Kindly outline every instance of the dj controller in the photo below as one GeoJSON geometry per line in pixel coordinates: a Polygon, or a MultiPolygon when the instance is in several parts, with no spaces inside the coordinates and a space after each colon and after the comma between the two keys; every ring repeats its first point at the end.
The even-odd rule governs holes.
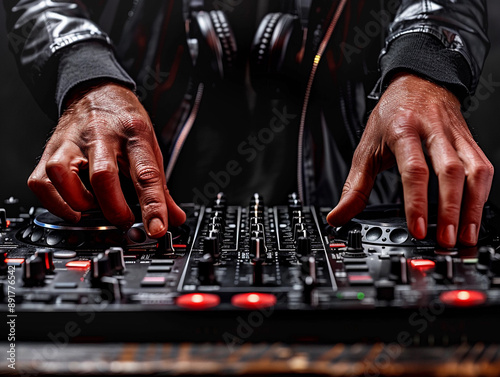
{"type": "Polygon", "coordinates": [[[402,207],[393,205],[371,207],[343,227],[333,228],[325,220],[329,209],[303,205],[294,193],[289,196],[288,203],[278,206],[266,206],[262,197],[256,194],[243,206],[232,204],[220,193],[210,206],[183,204],[188,219],[181,227],[171,227],[163,239],[150,239],[139,221],[125,232],[111,225],[98,211],[85,213],[78,224],[69,223],[40,208],[23,209],[14,199],[5,202],[0,212],[0,308],[16,321],[16,340],[64,342],[128,341],[215,342],[237,345],[249,342],[312,342],[317,343],[396,342],[402,345],[450,345],[468,341],[494,342],[500,339],[500,268],[500,241],[495,225],[498,219],[491,208],[485,208],[479,244],[475,247],[440,248],[435,241],[435,216],[431,214],[427,239],[415,240],[407,230],[402,207]]]}

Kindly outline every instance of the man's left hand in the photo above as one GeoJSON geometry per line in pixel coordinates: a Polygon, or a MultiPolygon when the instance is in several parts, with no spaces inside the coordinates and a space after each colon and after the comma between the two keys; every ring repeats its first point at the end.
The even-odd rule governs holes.
{"type": "Polygon", "coordinates": [[[341,200],[326,218],[333,227],[343,225],[365,208],[377,174],[396,163],[402,178],[406,217],[409,230],[414,237],[421,239],[426,236],[428,220],[428,190],[429,170],[423,153],[427,153],[438,179],[439,191],[437,242],[443,247],[454,247],[458,239],[463,245],[470,246],[477,244],[483,207],[489,195],[494,170],[492,165],[474,140],[462,115],[460,103],[456,97],[445,88],[410,74],[400,74],[394,78],[372,113],[360,142],[354,154],[351,169],[343,189],[341,200]]]}

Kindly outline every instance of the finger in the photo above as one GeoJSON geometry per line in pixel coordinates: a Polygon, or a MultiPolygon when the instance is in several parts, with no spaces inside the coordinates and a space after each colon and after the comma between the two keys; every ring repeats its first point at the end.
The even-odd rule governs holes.
{"type": "Polygon", "coordinates": [[[464,196],[460,221],[459,240],[463,245],[470,246],[477,244],[483,209],[484,205],[488,198],[492,182],[494,170],[492,165],[488,160],[484,154],[475,143],[471,144],[466,142],[457,151],[459,157],[464,163],[466,179],[464,196]]]}
{"type": "Polygon", "coordinates": [[[171,196],[166,186],[164,186],[165,194],[168,211],[168,217],[169,225],[178,226],[183,224],[186,220],[186,215],[184,211],[178,206],[171,196]]]}
{"type": "Polygon", "coordinates": [[[30,176],[28,180],[28,186],[34,193],[44,208],[45,208],[55,215],[68,221],[76,223],[81,219],[81,213],[74,210],[64,201],[48,177],[44,173],[44,163],[41,161],[30,176]]]}
{"type": "Polygon", "coordinates": [[[116,155],[112,148],[102,143],[97,143],[94,148],[89,149],[89,167],[90,181],[94,191],[95,196],[98,201],[104,216],[112,223],[123,228],[128,228],[134,223],[134,216],[126,201],[122,191],[119,179],[119,171],[116,159],[116,155]]]}
{"type": "Polygon", "coordinates": [[[82,154],[78,146],[72,143],[64,143],[49,159],[46,164],[46,172],[53,185],[65,202],[76,211],[84,211],[95,207],[95,203],[93,195],[89,192],[82,182],[78,174],[81,167],[87,165],[87,160],[82,154]]]}
{"type": "Polygon", "coordinates": [[[456,244],[465,177],[465,171],[463,163],[460,159],[455,149],[447,138],[443,135],[438,134],[429,141],[427,146],[432,164],[438,178],[439,187],[438,221],[437,228],[437,242],[444,247],[452,247],[456,244]]]}
{"type": "Polygon", "coordinates": [[[135,186],[141,208],[144,225],[146,230],[151,237],[158,238],[162,236],[166,233],[168,226],[168,216],[165,179],[163,171],[163,167],[162,160],[158,158],[151,145],[143,141],[136,141],[128,152],[130,164],[130,174],[135,186]]]}
{"type": "Polygon", "coordinates": [[[422,146],[419,134],[412,128],[405,129],[405,138],[399,137],[392,146],[402,180],[405,208],[405,212],[408,228],[410,232],[415,238],[420,239],[425,238],[427,232],[428,212],[427,196],[428,188],[429,172],[422,148],[422,146]]]}
{"type": "Polygon", "coordinates": [[[339,226],[343,225],[364,210],[368,202],[369,196],[374,184],[378,170],[374,165],[374,159],[360,143],[354,155],[350,171],[343,188],[341,199],[337,205],[327,216],[328,223],[333,226],[339,226]]]}

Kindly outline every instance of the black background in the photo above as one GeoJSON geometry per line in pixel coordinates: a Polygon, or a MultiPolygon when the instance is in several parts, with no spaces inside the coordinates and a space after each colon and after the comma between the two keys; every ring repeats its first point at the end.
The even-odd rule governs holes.
{"type": "MultiPolygon", "coordinates": [[[[50,131],[55,124],[41,111],[32,98],[18,75],[14,60],[8,48],[5,24],[5,15],[2,7],[0,13],[0,115],[1,134],[0,139],[0,201],[14,195],[27,205],[36,205],[37,201],[26,185],[26,180],[34,167],[50,131]]],[[[488,0],[490,25],[489,30],[492,47],[483,74],[484,79],[498,83],[492,92],[482,91],[484,99],[475,101],[477,109],[470,114],[467,119],[479,144],[497,169],[500,169],[500,150],[498,143],[500,132],[500,125],[498,112],[500,105],[500,22],[500,2],[496,0],[488,0]]],[[[492,202],[500,207],[500,180],[496,176],[490,198],[492,202]]]]}

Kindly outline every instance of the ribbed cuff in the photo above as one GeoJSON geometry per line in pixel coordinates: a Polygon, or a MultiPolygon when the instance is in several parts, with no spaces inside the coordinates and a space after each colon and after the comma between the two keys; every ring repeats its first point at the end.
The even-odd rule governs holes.
{"type": "Polygon", "coordinates": [[[59,116],[64,112],[64,103],[69,92],[78,85],[92,82],[96,83],[107,80],[119,83],[135,91],[135,83],[120,65],[115,58],[114,53],[109,47],[97,42],[86,42],[76,44],[63,50],[58,53],[59,62],[55,98],[59,116]]]}
{"type": "Polygon", "coordinates": [[[381,71],[381,78],[372,95],[376,97],[386,89],[394,75],[400,72],[409,72],[425,78],[440,85],[445,87],[457,96],[461,102],[469,96],[472,82],[472,74],[469,65],[464,57],[458,52],[448,49],[434,36],[430,34],[416,32],[400,36],[390,43],[387,49],[387,53],[382,56],[380,61],[381,71]]]}

